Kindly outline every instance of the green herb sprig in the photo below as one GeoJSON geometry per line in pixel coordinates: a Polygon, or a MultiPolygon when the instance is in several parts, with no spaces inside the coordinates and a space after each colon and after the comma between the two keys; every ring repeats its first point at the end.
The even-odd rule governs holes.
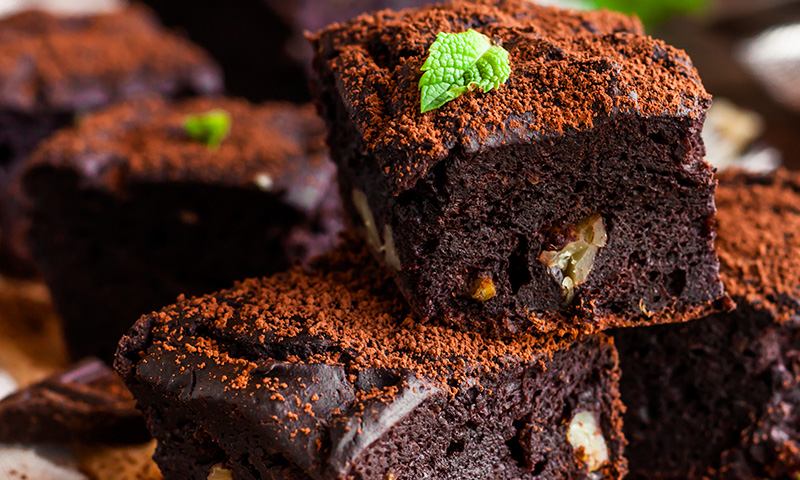
{"type": "Polygon", "coordinates": [[[419,82],[419,89],[421,93],[421,113],[439,108],[446,103],[466,93],[479,89],[485,93],[505,83],[511,72],[508,52],[500,46],[494,45],[488,37],[471,29],[461,33],[439,33],[429,50],[429,55],[421,69],[424,72],[419,82]]]}
{"type": "Polygon", "coordinates": [[[189,115],[185,117],[183,124],[184,129],[188,135],[192,139],[206,144],[210,149],[218,149],[230,132],[232,120],[230,115],[227,111],[220,109],[215,109],[204,113],[195,115],[189,115]]]}

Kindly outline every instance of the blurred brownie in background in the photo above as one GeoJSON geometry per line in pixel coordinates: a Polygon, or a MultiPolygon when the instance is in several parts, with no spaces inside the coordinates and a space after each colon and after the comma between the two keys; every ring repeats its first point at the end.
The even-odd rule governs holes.
{"type": "Polygon", "coordinates": [[[16,217],[16,208],[8,199],[9,180],[20,161],[44,138],[60,127],[70,124],[77,115],[123,100],[146,95],[177,96],[217,93],[223,88],[221,74],[215,63],[198,47],[183,39],[163,31],[152,14],[146,8],[133,6],[111,13],[80,16],[57,16],[41,11],[26,11],[0,20],[0,217],[2,224],[0,235],[0,271],[29,275],[34,268],[10,226],[16,217]]]}
{"type": "Polygon", "coordinates": [[[758,176],[732,172],[721,177],[717,197],[721,270],[725,287],[738,304],[737,310],[680,325],[671,325],[617,330],[614,334],[623,371],[621,390],[628,409],[624,421],[632,479],[752,479],[756,478],[795,479],[800,473],[800,282],[797,275],[800,263],[800,176],[781,170],[774,175],[758,176]]]}
{"type": "Polygon", "coordinates": [[[41,381],[0,400],[0,443],[51,444],[133,444],[145,442],[150,439],[142,415],[136,408],[135,400],[120,378],[100,360],[90,358],[75,364],[41,381]]]}
{"type": "Polygon", "coordinates": [[[334,168],[324,152],[323,126],[311,106],[298,107],[281,104],[255,106],[238,99],[196,99],[174,103],[154,99],[119,105],[101,113],[88,115],[75,127],[58,132],[28,159],[18,179],[25,209],[27,239],[63,318],[68,347],[76,359],[92,353],[110,359],[120,337],[138,317],[173,301],[180,294],[192,295],[227,287],[237,279],[270,274],[329,249],[340,227],[334,168]],[[212,127],[221,116],[231,119],[215,143],[195,139],[186,118],[195,115],[194,129],[212,127]]]}
{"type": "Polygon", "coordinates": [[[255,101],[274,99],[305,101],[310,99],[308,84],[312,52],[304,36],[304,31],[316,31],[334,22],[346,20],[365,12],[383,9],[416,6],[436,2],[432,0],[239,0],[234,5],[224,6],[217,0],[143,0],[155,10],[166,24],[182,30],[211,53],[224,68],[228,92],[255,101]]]}

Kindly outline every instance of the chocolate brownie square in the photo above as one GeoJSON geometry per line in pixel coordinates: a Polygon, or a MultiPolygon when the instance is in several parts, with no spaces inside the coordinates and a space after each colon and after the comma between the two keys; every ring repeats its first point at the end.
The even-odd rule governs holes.
{"type": "Polygon", "coordinates": [[[222,89],[222,78],[217,66],[200,48],[179,37],[165,32],[146,8],[130,6],[115,12],[78,16],[57,16],[41,11],[26,11],[0,20],[0,229],[0,270],[21,274],[30,274],[34,268],[16,231],[11,227],[18,216],[17,208],[6,195],[11,175],[25,156],[43,139],[59,128],[71,124],[76,116],[119,101],[147,95],[172,97],[216,93],[222,89]]]}
{"type": "Polygon", "coordinates": [[[135,407],[134,399],[124,384],[114,371],[98,359],[86,359],[42,381],[22,389],[0,401],[0,444],[24,443],[33,444],[132,444],[145,442],[150,438],[141,414],[135,407]]]}
{"type": "Polygon", "coordinates": [[[216,0],[144,0],[160,17],[164,23],[187,33],[190,38],[208,50],[224,68],[227,90],[234,95],[243,96],[252,101],[275,99],[298,101],[308,101],[310,97],[308,82],[311,65],[312,51],[304,37],[306,30],[315,31],[335,22],[347,20],[366,11],[424,5],[432,2],[428,0],[240,0],[226,5],[216,0]]]}
{"type": "Polygon", "coordinates": [[[265,279],[240,282],[234,288],[178,303],[140,319],[121,342],[114,365],[138,401],[159,444],[154,457],[168,479],[421,479],[506,479],[621,478],[625,470],[616,353],[610,338],[600,335],[569,338],[524,336],[508,341],[417,323],[391,280],[359,243],[353,242],[316,261],[310,271],[297,268],[265,279]]]}
{"type": "Polygon", "coordinates": [[[626,406],[625,431],[630,443],[628,450],[633,479],[690,479],[709,478],[732,479],[796,479],[800,471],[800,294],[800,176],[782,171],[768,177],[726,172],[721,178],[717,196],[719,232],[718,244],[723,282],[739,307],[734,311],[682,324],[618,330],[614,333],[623,371],[621,389],[626,406]]]}
{"type": "Polygon", "coordinates": [[[329,131],[328,137],[350,218],[393,274],[402,292],[422,320],[442,320],[463,329],[508,333],[570,330],[596,331],[615,326],[684,321],[726,306],[713,243],[714,189],[713,168],[703,161],[704,149],[700,133],[710,99],[686,54],[644,34],[638,20],[608,12],[577,12],[510,0],[497,3],[456,2],[413,10],[377,12],[325,30],[315,35],[315,96],[329,131]],[[490,91],[467,93],[434,110],[420,114],[420,70],[438,33],[462,32],[472,28],[509,52],[511,73],[506,83],[490,91]]]}
{"type": "Polygon", "coordinates": [[[155,99],[126,103],[86,117],[76,127],[61,131],[45,142],[25,163],[19,179],[26,206],[28,240],[61,315],[71,354],[78,358],[92,354],[111,359],[118,340],[141,315],[174,301],[179,294],[194,295],[230,286],[236,279],[274,273],[325,251],[333,245],[341,225],[334,167],[324,150],[324,127],[311,105],[268,104],[259,107],[240,100],[218,98],[171,102],[155,99]],[[230,133],[218,147],[191,138],[184,124],[188,116],[219,112],[230,117],[230,133]]]}

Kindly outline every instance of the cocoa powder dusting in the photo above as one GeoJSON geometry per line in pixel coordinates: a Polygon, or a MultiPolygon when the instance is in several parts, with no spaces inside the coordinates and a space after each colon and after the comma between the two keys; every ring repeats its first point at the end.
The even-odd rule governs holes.
{"type": "Polygon", "coordinates": [[[664,115],[701,117],[710,101],[687,54],[645,35],[638,20],[607,11],[581,12],[539,6],[523,0],[477,2],[458,1],[437,6],[398,12],[385,11],[363,15],[345,24],[335,24],[313,37],[320,74],[331,76],[322,83],[335,84],[337,92],[362,135],[367,146],[389,178],[390,187],[395,195],[409,188],[454,148],[470,154],[482,148],[518,143],[592,127],[597,122],[617,114],[651,116],[664,115]],[[438,32],[461,32],[471,28],[486,35],[509,51],[512,73],[507,83],[488,93],[468,93],[432,112],[420,113],[418,83],[429,48],[438,32]]]}
{"type": "Polygon", "coordinates": [[[323,125],[311,106],[300,107],[281,103],[254,106],[243,100],[219,98],[173,102],[156,99],[135,101],[113,107],[103,112],[86,116],[78,125],[60,132],[45,142],[31,158],[29,164],[63,165],[78,169],[88,178],[102,183],[108,188],[113,188],[125,178],[159,181],[193,181],[233,185],[249,183],[277,191],[283,186],[315,182],[315,177],[308,172],[327,168],[327,157],[324,147],[323,125]],[[182,126],[186,115],[204,113],[213,109],[224,109],[232,115],[231,132],[218,149],[189,138],[182,126]]]}
{"type": "MultiPolygon", "coordinates": [[[[554,351],[566,349],[574,338],[551,336],[537,339],[528,335],[512,340],[482,338],[479,334],[458,332],[444,327],[420,324],[413,318],[392,281],[357,242],[351,240],[338,250],[320,259],[311,272],[298,268],[272,277],[242,281],[232,289],[188,300],[166,309],[156,319],[154,342],[156,349],[179,342],[200,329],[210,336],[194,343],[194,348],[220,364],[238,362],[243,366],[245,377],[254,367],[254,363],[229,356],[223,347],[226,342],[254,341],[263,336],[272,344],[308,336],[337,347],[302,358],[291,355],[280,361],[342,365],[341,356],[345,353],[350,360],[347,367],[354,369],[386,369],[411,372],[418,377],[437,381],[444,385],[450,378],[463,379],[473,372],[499,369],[506,361],[544,363],[554,351]]],[[[395,395],[394,388],[364,392],[365,398],[395,395]]],[[[240,386],[247,384],[246,377],[233,381],[240,386]]]]}
{"type": "Polygon", "coordinates": [[[149,11],[141,6],[130,6],[117,12],[86,16],[58,16],[42,11],[28,11],[0,20],[0,73],[0,103],[3,107],[27,110],[43,108],[75,108],[70,93],[93,84],[117,84],[123,89],[124,84],[144,77],[167,76],[185,74],[198,66],[204,68],[211,65],[211,60],[203,51],[186,40],[163,30],[149,11]]]}
{"type": "Polygon", "coordinates": [[[774,175],[761,177],[738,172],[726,172],[721,175],[716,198],[718,230],[717,245],[721,262],[721,276],[728,292],[736,301],[744,300],[771,313],[780,323],[800,317],[800,234],[800,175],[779,169],[774,175]]]}

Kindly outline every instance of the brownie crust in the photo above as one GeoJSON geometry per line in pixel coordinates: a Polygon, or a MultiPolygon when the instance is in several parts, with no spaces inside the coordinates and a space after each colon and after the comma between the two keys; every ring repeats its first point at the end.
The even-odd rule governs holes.
{"type": "Polygon", "coordinates": [[[621,478],[625,471],[617,383],[616,353],[608,338],[600,336],[502,341],[417,323],[391,281],[361,248],[350,243],[316,262],[311,272],[297,269],[268,278],[241,282],[235,288],[179,303],[141,319],[121,342],[114,365],[137,399],[159,444],[155,457],[167,478],[206,479],[211,472],[243,479],[497,478],[508,479],[590,478],[621,478]],[[572,445],[568,431],[573,419],[589,415],[597,425],[605,454],[572,445]]]}
{"type": "Polygon", "coordinates": [[[710,99],[686,54],[644,35],[639,21],[611,12],[575,12],[513,1],[456,2],[413,10],[367,14],[316,34],[314,96],[329,129],[328,142],[340,173],[340,184],[350,219],[386,265],[416,313],[424,320],[443,321],[463,329],[503,334],[575,330],[596,331],[615,326],[685,321],[729,306],[720,281],[713,229],[715,180],[712,167],[703,161],[704,149],[700,133],[710,99]],[[437,33],[462,31],[474,27],[508,49],[513,70],[507,83],[488,93],[470,92],[426,114],[419,113],[418,72],[437,33]],[[588,277],[566,293],[560,275],[542,260],[544,252],[562,250],[575,241],[577,225],[600,214],[608,238],[598,250],[588,277]],[[479,281],[491,283],[492,296],[484,298],[474,290],[479,281]]]}
{"type": "Polygon", "coordinates": [[[230,286],[236,279],[274,273],[332,248],[341,225],[334,169],[324,150],[323,127],[311,106],[299,107],[286,104],[252,105],[244,101],[220,98],[170,102],[157,99],[127,103],[87,117],[79,126],[59,133],[43,144],[26,162],[20,180],[28,223],[27,236],[63,320],[71,353],[77,357],[93,353],[109,360],[121,335],[142,315],[172,302],[180,294],[198,294],[230,286]],[[232,116],[231,133],[217,150],[189,138],[182,126],[185,116],[215,109],[225,109],[232,116]]]}

